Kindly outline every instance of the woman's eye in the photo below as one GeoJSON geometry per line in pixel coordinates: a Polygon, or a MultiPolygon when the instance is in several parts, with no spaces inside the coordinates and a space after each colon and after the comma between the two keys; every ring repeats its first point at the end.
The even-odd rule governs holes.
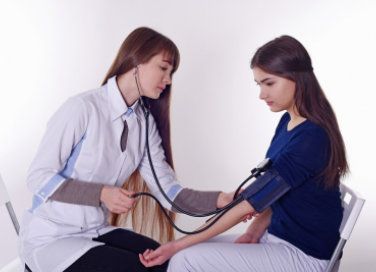
{"type": "Polygon", "coordinates": [[[167,71],[168,67],[160,66],[161,70],[163,71],[167,71]]]}
{"type": "Polygon", "coordinates": [[[274,82],[267,82],[266,84],[267,86],[271,86],[274,85],[274,82]]]}

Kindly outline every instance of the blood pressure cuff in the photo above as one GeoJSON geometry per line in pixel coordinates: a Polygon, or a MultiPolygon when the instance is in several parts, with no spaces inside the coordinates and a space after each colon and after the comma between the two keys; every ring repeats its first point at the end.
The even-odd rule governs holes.
{"type": "Polygon", "coordinates": [[[279,174],[276,170],[271,168],[262,175],[260,176],[241,193],[243,199],[248,201],[257,212],[260,213],[266,209],[288,191],[289,191],[291,187],[279,174]]]}

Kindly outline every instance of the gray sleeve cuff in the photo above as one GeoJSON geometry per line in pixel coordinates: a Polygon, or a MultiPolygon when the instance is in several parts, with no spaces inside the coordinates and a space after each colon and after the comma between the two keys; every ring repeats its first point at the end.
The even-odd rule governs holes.
{"type": "MultiPolygon", "coordinates": [[[[220,191],[198,191],[186,188],[184,188],[176,197],[173,202],[178,206],[183,209],[190,212],[207,212],[212,211],[217,209],[217,201],[220,191]]],[[[173,207],[172,206],[172,211],[177,212],[173,207]]]]}
{"type": "Polygon", "coordinates": [[[73,204],[84,205],[98,207],[100,206],[100,197],[101,191],[104,185],[102,184],[87,182],[71,179],[67,179],[50,197],[49,199],[56,201],[73,204]]]}

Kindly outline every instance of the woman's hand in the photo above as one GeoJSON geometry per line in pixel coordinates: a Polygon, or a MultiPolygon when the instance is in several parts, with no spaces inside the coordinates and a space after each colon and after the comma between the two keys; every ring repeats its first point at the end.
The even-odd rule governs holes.
{"type": "Polygon", "coordinates": [[[131,197],[134,193],[118,187],[112,186],[104,186],[101,192],[100,199],[101,202],[104,203],[108,210],[114,213],[119,214],[126,213],[133,208],[134,202],[135,204],[135,199],[131,197]]]}
{"type": "Polygon", "coordinates": [[[147,249],[143,254],[139,254],[139,258],[141,263],[146,267],[150,267],[163,264],[165,262],[169,259],[178,251],[174,242],[169,242],[165,244],[154,250],[147,249]]]}
{"type": "Polygon", "coordinates": [[[265,228],[264,230],[260,229],[256,230],[258,229],[250,230],[250,228],[247,232],[242,235],[235,240],[235,243],[259,243],[260,238],[261,238],[265,231],[265,228]]]}
{"type": "MultiPolygon", "coordinates": [[[[227,193],[221,191],[219,195],[218,194],[217,204],[217,208],[221,208],[233,201],[233,196],[234,198],[235,191],[227,193]]],[[[255,213],[251,213],[246,215],[245,215],[243,219],[242,220],[243,222],[247,222],[247,220],[250,220],[254,215],[255,217],[255,213]]],[[[243,190],[245,189],[241,189],[239,192],[239,195],[243,190]]]]}
{"type": "Polygon", "coordinates": [[[260,238],[262,237],[268,227],[270,223],[272,212],[270,208],[259,214],[257,214],[255,219],[254,220],[248,228],[246,232],[235,240],[235,243],[259,243],[260,238]]]}

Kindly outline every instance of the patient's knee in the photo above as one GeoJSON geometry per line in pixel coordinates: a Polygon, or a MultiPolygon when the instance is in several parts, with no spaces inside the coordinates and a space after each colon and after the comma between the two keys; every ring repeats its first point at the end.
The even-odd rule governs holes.
{"type": "Polygon", "coordinates": [[[190,247],[181,251],[176,254],[171,258],[169,263],[168,272],[185,271],[201,271],[199,267],[199,263],[197,262],[198,252],[194,250],[194,247],[190,247]]]}

